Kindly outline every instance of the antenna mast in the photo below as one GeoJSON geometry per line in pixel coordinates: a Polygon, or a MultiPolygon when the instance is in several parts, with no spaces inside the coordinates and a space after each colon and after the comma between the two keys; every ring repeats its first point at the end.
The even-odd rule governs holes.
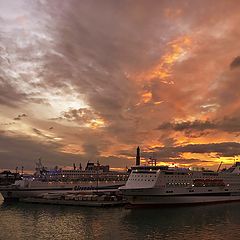
{"type": "Polygon", "coordinates": [[[218,167],[217,171],[218,173],[220,169],[223,162],[221,161],[218,167]]]}

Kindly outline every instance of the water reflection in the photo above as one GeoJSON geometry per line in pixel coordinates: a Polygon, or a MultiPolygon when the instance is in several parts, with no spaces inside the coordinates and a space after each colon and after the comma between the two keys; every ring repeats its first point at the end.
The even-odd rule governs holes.
{"type": "Polygon", "coordinates": [[[191,238],[196,239],[239,239],[237,231],[240,224],[240,203],[191,207],[152,209],[140,209],[106,208],[105,209],[64,206],[39,205],[18,203],[10,204],[3,203],[0,207],[0,239],[6,239],[10,240],[15,239],[60,239],[129,239],[187,239],[191,238]]]}
{"type": "Polygon", "coordinates": [[[184,239],[188,238],[199,239],[239,239],[237,231],[240,224],[240,220],[239,216],[240,210],[240,203],[236,204],[224,204],[204,206],[157,209],[137,209],[130,212],[123,220],[126,226],[128,226],[129,230],[134,228],[134,231],[138,233],[139,236],[145,236],[145,238],[154,239],[178,239],[182,238],[184,239]]]}

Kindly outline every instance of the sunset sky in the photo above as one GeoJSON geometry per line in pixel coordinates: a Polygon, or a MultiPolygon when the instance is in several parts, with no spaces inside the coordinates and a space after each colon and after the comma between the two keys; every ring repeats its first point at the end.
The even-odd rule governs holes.
{"type": "Polygon", "coordinates": [[[13,169],[17,166],[23,166],[27,170],[34,169],[36,160],[41,157],[44,165],[67,167],[75,163],[85,165],[88,160],[108,164],[114,168],[124,168],[135,164],[135,148],[141,146],[143,164],[150,157],[156,158],[159,164],[170,164],[175,163],[181,166],[204,166],[214,170],[222,162],[225,167],[234,162],[240,154],[240,1],[236,0],[102,0],[0,0],[0,169],[13,169]]]}

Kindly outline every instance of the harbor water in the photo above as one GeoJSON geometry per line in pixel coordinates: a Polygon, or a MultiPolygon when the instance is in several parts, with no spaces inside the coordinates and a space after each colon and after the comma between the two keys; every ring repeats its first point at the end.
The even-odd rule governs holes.
{"type": "Polygon", "coordinates": [[[187,207],[162,208],[154,209],[126,209],[122,207],[106,208],[48,205],[20,203],[5,203],[0,201],[0,240],[32,240],[55,239],[59,240],[104,239],[188,239],[200,240],[218,239],[231,240],[240,239],[240,235],[239,231],[240,225],[240,203],[233,203],[187,207]]]}

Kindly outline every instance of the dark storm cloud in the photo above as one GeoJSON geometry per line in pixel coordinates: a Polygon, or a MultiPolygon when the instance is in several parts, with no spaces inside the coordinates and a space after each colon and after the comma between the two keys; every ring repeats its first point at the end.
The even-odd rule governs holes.
{"type": "MultiPolygon", "coordinates": [[[[156,158],[160,158],[158,159],[165,158],[178,158],[180,157],[182,153],[199,153],[203,154],[208,153],[215,153],[220,157],[233,157],[239,155],[240,155],[240,143],[236,142],[223,142],[221,143],[197,144],[191,144],[183,146],[167,147],[161,147],[153,149],[155,159],[156,158]]],[[[149,152],[144,152],[143,151],[142,156],[147,157],[149,157],[149,152]]]]}
{"type": "Polygon", "coordinates": [[[240,143],[234,142],[224,142],[222,143],[201,144],[192,144],[185,146],[177,148],[176,149],[182,152],[199,153],[218,153],[220,157],[221,156],[228,157],[232,157],[236,156],[240,154],[240,143]]]}
{"type": "Polygon", "coordinates": [[[171,123],[165,123],[161,124],[158,128],[158,130],[171,130],[180,131],[191,130],[195,130],[202,131],[208,129],[215,129],[217,125],[209,121],[204,121],[196,120],[192,122],[190,121],[181,122],[171,123]]]}
{"type": "Polygon", "coordinates": [[[160,148],[156,148],[152,149],[152,152],[144,152],[144,150],[141,154],[142,157],[147,158],[154,156],[154,158],[159,159],[159,160],[162,159],[176,158],[180,158],[181,152],[176,149],[175,148],[175,147],[164,147],[160,148]]]}
{"type": "Polygon", "coordinates": [[[206,120],[208,121],[202,121],[198,120],[192,121],[174,122],[166,123],[161,124],[157,129],[160,130],[167,130],[182,131],[186,131],[186,133],[193,131],[198,131],[213,130],[217,130],[229,132],[240,132],[240,119],[236,117],[236,118],[226,118],[216,121],[217,120],[213,121],[206,120]]]}

